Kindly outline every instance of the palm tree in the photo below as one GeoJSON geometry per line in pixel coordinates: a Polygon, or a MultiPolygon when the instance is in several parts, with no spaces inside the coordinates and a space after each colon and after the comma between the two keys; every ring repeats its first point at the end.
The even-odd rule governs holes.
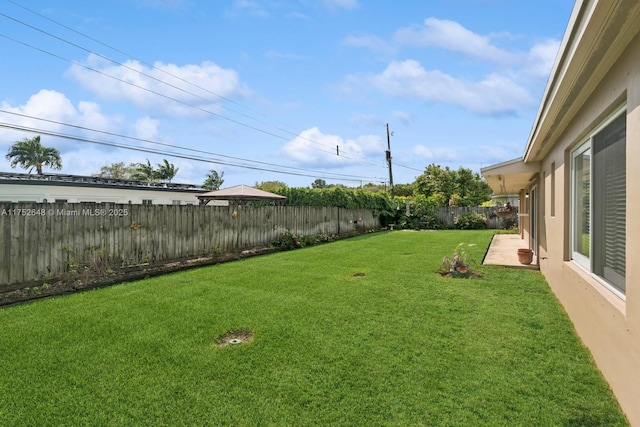
{"type": "Polygon", "coordinates": [[[203,187],[211,191],[219,190],[224,181],[223,177],[225,172],[218,173],[215,169],[211,169],[209,173],[206,176],[206,178],[203,184],[203,187]]]}
{"type": "Polygon", "coordinates": [[[30,174],[34,167],[39,175],[43,174],[42,170],[43,166],[58,170],[62,169],[61,157],[59,151],[54,148],[41,146],[40,135],[30,139],[26,138],[20,141],[16,141],[10,148],[8,153],[5,158],[10,161],[10,165],[13,169],[18,165],[23,168],[28,170],[30,174]]]}
{"type": "Polygon", "coordinates": [[[131,178],[138,181],[157,181],[157,173],[154,169],[149,160],[147,159],[147,164],[141,163],[137,163],[135,172],[131,178]]]}
{"type": "Polygon", "coordinates": [[[163,164],[159,164],[156,172],[156,176],[161,180],[167,180],[170,182],[175,176],[180,168],[176,168],[174,164],[168,162],[167,159],[163,159],[163,164]]]}

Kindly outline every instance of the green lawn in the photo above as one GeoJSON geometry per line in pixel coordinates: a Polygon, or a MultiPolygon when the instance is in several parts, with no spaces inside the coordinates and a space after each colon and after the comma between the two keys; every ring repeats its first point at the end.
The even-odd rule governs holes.
{"type": "Polygon", "coordinates": [[[482,266],[483,279],[450,279],[435,273],[445,255],[450,255],[458,243],[472,244],[466,249],[480,262],[493,234],[488,231],[393,232],[367,235],[295,251],[283,252],[0,309],[0,426],[217,426],[611,426],[628,425],[611,393],[539,271],[482,266]],[[247,328],[254,333],[252,342],[220,348],[213,343],[222,333],[247,328]]]}

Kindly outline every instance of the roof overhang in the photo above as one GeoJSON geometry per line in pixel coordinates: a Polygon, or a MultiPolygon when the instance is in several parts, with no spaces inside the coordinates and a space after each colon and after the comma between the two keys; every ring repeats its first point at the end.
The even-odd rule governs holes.
{"type": "Polygon", "coordinates": [[[556,143],[590,95],[615,63],[631,41],[638,33],[638,22],[640,22],[640,2],[636,0],[577,0],[575,5],[563,39],[523,155],[524,163],[541,161],[556,143]]]}
{"type": "Polygon", "coordinates": [[[536,162],[525,163],[521,158],[516,159],[489,166],[481,169],[481,173],[493,191],[497,195],[503,195],[518,194],[520,190],[527,189],[536,179],[538,175],[540,165],[536,162]]]}

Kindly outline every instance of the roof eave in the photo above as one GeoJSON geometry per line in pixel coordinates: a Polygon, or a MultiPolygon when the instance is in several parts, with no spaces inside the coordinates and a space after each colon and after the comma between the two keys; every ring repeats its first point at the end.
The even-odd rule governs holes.
{"type": "Polygon", "coordinates": [[[531,186],[535,181],[540,169],[540,164],[536,162],[525,163],[522,158],[518,158],[494,165],[489,166],[481,169],[481,173],[492,190],[494,194],[501,195],[517,194],[522,190],[531,186]]]}
{"type": "Polygon", "coordinates": [[[532,127],[523,155],[524,162],[541,161],[550,150],[598,84],[604,77],[638,31],[636,22],[640,19],[640,3],[636,0],[583,0],[576,2],[550,76],[535,120],[532,127]]]}

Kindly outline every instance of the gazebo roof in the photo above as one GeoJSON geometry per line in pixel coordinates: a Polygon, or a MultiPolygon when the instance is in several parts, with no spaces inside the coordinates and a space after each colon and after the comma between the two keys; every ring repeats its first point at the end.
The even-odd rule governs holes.
{"type": "Polygon", "coordinates": [[[254,188],[243,184],[220,190],[205,193],[195,196],[200,200],[201,204],[205,204],[212,200],[248,201],[265,201],[280,202],[284,201],[286,197],[254,188]]]}

